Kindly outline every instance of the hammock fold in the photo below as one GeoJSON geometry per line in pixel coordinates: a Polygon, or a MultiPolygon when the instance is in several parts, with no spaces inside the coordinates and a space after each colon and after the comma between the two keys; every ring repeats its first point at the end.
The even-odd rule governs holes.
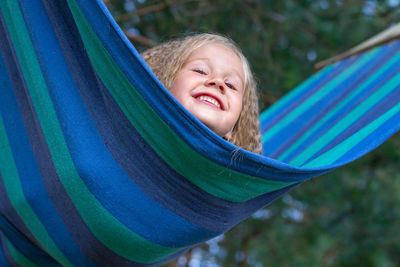
{"type": "Polygon", "coordinates": [[[0,0],[0,235],[1,239],[0,266],[138,266],[157,265],[177,257],[188,248],[221,234],[302,182],[353,161],[378,146],[400,129],[400,41],[394,41],[324,68],[300,85],[260,116],[263,138],[264,156],[239,149],[216,135],[190,114],[175,100],[153,74],[119,28],[101,1],[67,0],[0,0]]]}

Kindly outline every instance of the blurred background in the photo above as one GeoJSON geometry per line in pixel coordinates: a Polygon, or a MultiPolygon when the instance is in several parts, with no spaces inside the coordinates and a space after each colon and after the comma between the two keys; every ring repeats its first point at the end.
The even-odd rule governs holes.
{"type": "MultiPolygon", "coordinates": [[[[397,134],[373,152],[344,167],[303,184],[221,236],[191,249],[184,255],[165,266],[188,266],[192,267],[219,266],[384,266],[400,266],[400,135],[397,134]]],[[[249,60],[259,85],[260,105],[262,111],[314,73],[314,66],[317,62],[331,57],[345,51],[400,21],[400,0],[283,0],[279,1],[245,0],[104,0],[111,13],[139,52],[164,41],[193,32],[217,32],[227,35],[237,42],[249,60]]]]}

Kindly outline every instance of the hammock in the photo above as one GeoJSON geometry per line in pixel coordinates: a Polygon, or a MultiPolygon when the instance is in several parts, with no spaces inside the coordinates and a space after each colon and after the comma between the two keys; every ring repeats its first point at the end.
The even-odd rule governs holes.
{"type": "Polygon", "coordinates": [[[354,160],[375,148],[400,128],[400,42],[395,41],[325,67],[261,115],[265,157],[240,149],[218,137],[182,108],[151,72],[116,24],[101,1],[69,0],[0,0],[0,233],[1,239],[0,266],[138,266],[157,265],[176,257],[192,246],[221,234],[302,182],[354,160]]]}

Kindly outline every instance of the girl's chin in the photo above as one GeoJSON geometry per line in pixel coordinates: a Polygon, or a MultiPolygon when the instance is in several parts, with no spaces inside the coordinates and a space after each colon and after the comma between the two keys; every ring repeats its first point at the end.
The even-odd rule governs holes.
{"type": "Polygon", "coordinates": [[[223,115],[227,115],[222,113],[221,112],[221,111],[213,107],[207,106],[206,107],[203,103],[202,106],[193,105],[193,106],[187,108],[190,113],[204,124],[212,131],[221,137],[225,136],[230,130],[234,126],[230,127],[226,127],[226,121],[225,123],[226,117],[223,123],[223,115]]]}

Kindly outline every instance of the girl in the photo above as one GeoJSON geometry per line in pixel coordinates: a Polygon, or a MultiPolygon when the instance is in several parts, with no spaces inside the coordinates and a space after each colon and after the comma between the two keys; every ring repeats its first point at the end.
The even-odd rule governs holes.
{"type": "Polygon", "coordinates": [[[142,56],[154,73],[177,100],[197,118],[218,135],[238,146],[256,153],[261,153],[261,143],[260,139],[258,101],[256,93],[256,85],[247,60],[232,40],[216,34],[197,34],[177,40],[167,42],[145,51],[142,56]]]}

